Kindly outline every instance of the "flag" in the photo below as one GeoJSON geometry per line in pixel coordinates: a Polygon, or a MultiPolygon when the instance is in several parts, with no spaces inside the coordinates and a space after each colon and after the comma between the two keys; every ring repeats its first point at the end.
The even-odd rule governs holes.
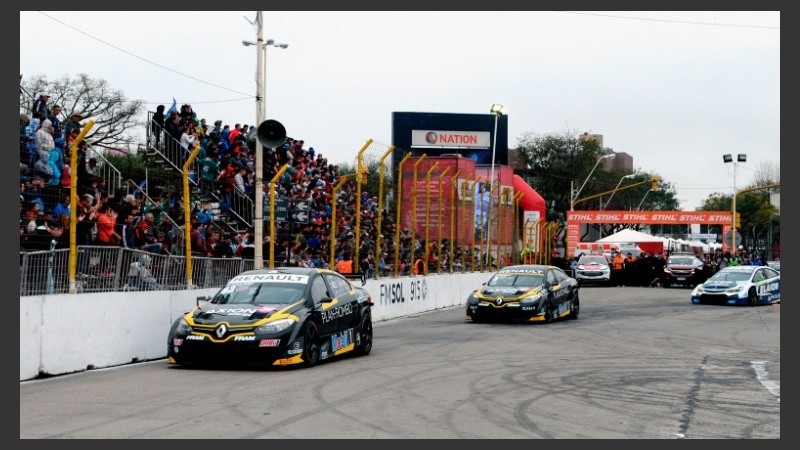
{"type": "Polygon", "coordinates": [[[172,112],[173,111],[178,111],[177,108],[177,103],[175,98],[173,96],[173,102],[171,106],[166,113],[166,116],[169,116],[172,112]]]}

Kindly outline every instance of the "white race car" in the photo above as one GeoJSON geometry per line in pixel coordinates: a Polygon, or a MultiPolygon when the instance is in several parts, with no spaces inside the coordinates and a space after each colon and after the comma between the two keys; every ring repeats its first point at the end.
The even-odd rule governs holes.
{"type": "Polygon", "coordinates": [[[691,302],[697,304],[701,303],[731,305],[747,305],[754,306],[766,304],[780,303],[780,273],[768,266],[735,266],[723,268],[702,284],[695,287],[691,295],[691,302]]]}

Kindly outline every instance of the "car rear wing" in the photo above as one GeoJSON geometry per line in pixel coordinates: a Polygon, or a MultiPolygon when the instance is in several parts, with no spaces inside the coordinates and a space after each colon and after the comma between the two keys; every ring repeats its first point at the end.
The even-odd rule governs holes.
{"type": "Polygon", "coordinates": [[[366,273],[362,272],[358,272],[356,273],[344,273],[340,274],[342,275],[346,278],[352,280],[360,280],[362,286],[366,285],[366,273]]]}

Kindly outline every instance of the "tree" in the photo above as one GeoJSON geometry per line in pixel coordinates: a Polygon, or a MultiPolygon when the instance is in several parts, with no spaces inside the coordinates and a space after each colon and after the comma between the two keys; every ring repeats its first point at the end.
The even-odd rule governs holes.
{"type": "MultiPolygon", "coordinates": [[[[780,189],[775,185],[780,185],[780,165],[770,161],[763,161],[757,166],[752,182],[744,188],[740,188],[736,200],[736,211],[739,215],[740,221],[739,231],[742,235],[742,244],[743,248],[753,251],[763,252],[770,256],[769,250],[774,243],[780,242],[780,216],[779,211],[770,201],[770,193],[780,189]]],[[[707,211],[730,211],[732,207],[732,195],[714,192],[705,199],[701,209],[707,211]]],[[[709,227],[709,233],[717,233],[720,240],[722,236],[721,226],[709,227]]]]}
{"type": "MultiPolygon", "coordinates": [[[[602,155],[602,149],[598,141],[593,139],[584,139],[576,133],[568,131],[560,134],[537,135],[528,132],[518,139],[517,148],[518,166],[523,168],[518,174],[545,199],[555,212],[565,214],[569,209],[571,188],[578,189],[585,178],[584,174],[588,174],[594,165],[598,157],[602,155]]],[[[593,184],[587,184],[583,191],[593,192],[593,184]]]]}
{"type": "MultiPolygon", "coordinates": [[[[762,191],[756,190],[739,194],[736,203],[736,211],[741,219],[739,229],[742,235],[742,247],[751,251],[765,251],[772,243],[767,241],[770,230],[779,229],[779,216],[777,216],[777,210],[769,201],[768,188],[762,191]]],[[[713,193],[706,198],[701,209],[707,211],[730,211],[732,204],[732,196],[719,193],[713,193]]],[[[722,226],[709,227],[709,233],[715,233],[719,236],[718,240],[722,239],[722,226]]],[[[773,237],[773,241],[777,240],[773,237]]],[[[779,234],[777,239],[779,241],[779,234]]]]}
{"type": "MultiPolygon", "coordinates": [[[[586,180],[599,157],[612,149],[602,148],[596,139],[587,139],[585,134],[566,132],[561,134],[551,134],[539,136],[529,133],[524,134],[518,141],[517,151],[518,166],[525,168],[516,172],[545,199],[553,214],[565,216],[570,207],[570,189],[578,190],[585,180],[586,184],[580,194],[574,209],[597,209],[600,205],[600,200],[607,200],[601,196],[590,201],[579,201],[616,189],[621,177],[629,173],[618,171],[604,171],[600,165],[593,173],[590,178],[586,180]]],[[[622,185],[614,195],[611,209],[634,209],[642,202],[642,209],[673,210],[679,208],[674,187],[659,176],[659,190],[644,194],[652,187],[648,181],[634,188],[626,189],[622,185]]],[[[655,173],[647,174],[635,169],[636,176],[625,185],[634,184],[650,180],[655,173]]],[[[549,210],[548,217],[552,217],[549,210]]]]}
{"type": "Polygon", "coordinates": [[[753,178],[753,186],[764,186],[772,184],[780,184],[780,167],[771,160],[766,161],[761,161],[756,168],[754,177],[753,178]]]}
{"type": "Polygon", "coordinates": [[[66,76],[51,81],[43,74],[20,80],[20,111],[29,111],[31,106],[39,92],[47,92],[51,95],[48,105],[58,104],[62,106],[61,120],[64,124],[74,110],[81,110],[83,115],[83,124],[88,117],[96,122],[84,139],[96,144],[111,147],[122,144],[129,144],[137,133],[144,129],[145,121],[138,118],[146,105],[144,100],[128,100],[121,91],[113,89],[106,80],[94,79],[85,74],[81,74],[74,78],[66,76]]]}

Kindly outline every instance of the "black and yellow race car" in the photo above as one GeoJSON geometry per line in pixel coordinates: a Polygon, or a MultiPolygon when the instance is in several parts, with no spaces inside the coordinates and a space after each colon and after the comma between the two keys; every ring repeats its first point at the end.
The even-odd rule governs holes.
{"type": "Polygon", "coordinates": [[[285,366],[295,365],[314,366],[319,362],[343,354],[368,355],[373,345],[373,327],[371,319],[372,300],[366,289],[356,285],[343,275],[327,269],[288,267],[246,271],[234,277],[212,297],[198,297],[198,306],[175,321],[171,327],[168,337],[168,363],[178,365],[232,363],[285,366]]]}
{"type": "Polygon", "coordinates": [[[525,265],[506,266],[498,271],[486,282],[469,296],[466,303],[466,320],[474,322],[496,320],[527,321],[548,323],[560,318],[578,319],[580,306],[579,295],[579,283],[558,267],[546,265],[525,265]]]}

